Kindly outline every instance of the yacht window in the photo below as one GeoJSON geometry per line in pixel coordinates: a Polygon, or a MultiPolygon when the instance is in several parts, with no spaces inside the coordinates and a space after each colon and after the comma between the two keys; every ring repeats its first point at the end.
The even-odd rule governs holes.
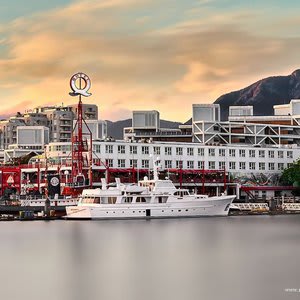
{"type": "Polygon", "coordinates": [[[117,199],[117,197],[108,197],[108,204],[115,204],[117,199]]]}
{"type": "Polygon", "coordinates": [[[94,203],[99,204],[100,204],[100,197],[95,197],[94,202],[94,203]]]}
{"type": "Polygon", "coordinates": [[[158,203],[166,203],[167,202],[167,198],[169,197],[160,197],[162,196],[158,197],[157,198],[158,203]]]}
{"type": "Polygon", "coordinates": [[[82,199],[82,203],[94,203],[94,198],[86,197],[82,199]]]}
{"type": "Polygon", "coordinates": [[[173,194],[176,196],[182,197],[188,195],[189,195],[188,191],[178,191],[173,194]]]}
{"type": "Polygon", "coordinates": [[[125,198],[124,202],[127,203],[131,203],[133,198],[131,197],[125,197],[125,198]]]}
{"type": "Polygon", "coordinates": [[[137,203],[141,202],[145,203],[146,201],[147,200],[143,197],[137,197],[136,200],[137,203]]]}

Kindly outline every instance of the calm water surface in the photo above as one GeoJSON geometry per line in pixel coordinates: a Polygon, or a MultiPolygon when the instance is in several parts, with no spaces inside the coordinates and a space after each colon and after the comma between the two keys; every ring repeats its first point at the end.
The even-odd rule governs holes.
{"type": "Polygon", "coordinates": [[[218,218],[112,221],[96,221],[4,222],[0,223],[0,272],[1,300],[12,299],[74,300],[95,299],[236,299],[300,299],[300,292],[286,292],[288,288],[300,288],[300,215],[292,216],[257,216],[218,218]]]}

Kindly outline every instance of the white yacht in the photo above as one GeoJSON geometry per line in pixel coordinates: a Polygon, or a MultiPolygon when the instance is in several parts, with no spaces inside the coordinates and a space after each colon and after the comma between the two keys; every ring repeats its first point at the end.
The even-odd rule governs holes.
{"type": "Polygon", "coordinates": [[[210,197],[204,195],[190,194],[188,190],[184,189],[177,189],[170,179],[162,180],[158,179],[158,166],[154,161],[154,179],[150,180],[146,177],[137,184],[128,185],[122,184],[118,178],[115,187],[108,187],[104,179],[102,181],[102,189],[84,189],[77,206],[70,206],[66,207],[66,219],[96,219],[159,218],[182,217],[221,216],[227,216],[228,214],[230,205],[234,199],[236,195],[225,195],[210,197]]]}

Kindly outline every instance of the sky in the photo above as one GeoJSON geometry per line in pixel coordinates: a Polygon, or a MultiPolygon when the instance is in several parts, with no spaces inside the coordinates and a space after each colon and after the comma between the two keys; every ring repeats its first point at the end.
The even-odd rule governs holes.
{"type": "Polygon", "coordinates": [[[70,95],[69,79],[74,73],[85,72],[92,80],[91,97],[83,99],[84,103],[98,104],[101,119],[117,120],[131,117],[131,110],[159,110],[163,119],[181,121],[191,118],[192,103],[211,103],[224,93],[243,88],[264,77],[276,75],[287,75],[300,67],[300,19],[299,14],[300,0],[253,0],[249,1],[237,0],[75,0],[27,0],[25,6],[22,0],[0,0],[0,115],[9,115],[41,105],[73,104],[78,100],[70,95]]]}

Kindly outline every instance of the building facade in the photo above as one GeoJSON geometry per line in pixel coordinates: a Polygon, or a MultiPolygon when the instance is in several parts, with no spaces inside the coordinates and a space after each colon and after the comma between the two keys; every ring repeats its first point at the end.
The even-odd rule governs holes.
{"type": "Polygon", "coordinates": [[[159,111],[152,110],[150,111],[133,111],[132,116],[132,127],[124,128],[123,132],[123,136],[124,140],[129,141],[167,141],[173,142],[177,141],[182,142],[192,142],[192,133],[191,126],[186,126],[182,125],[177,128],[162,128],[160,125],[161,123],[159,111]]]}

